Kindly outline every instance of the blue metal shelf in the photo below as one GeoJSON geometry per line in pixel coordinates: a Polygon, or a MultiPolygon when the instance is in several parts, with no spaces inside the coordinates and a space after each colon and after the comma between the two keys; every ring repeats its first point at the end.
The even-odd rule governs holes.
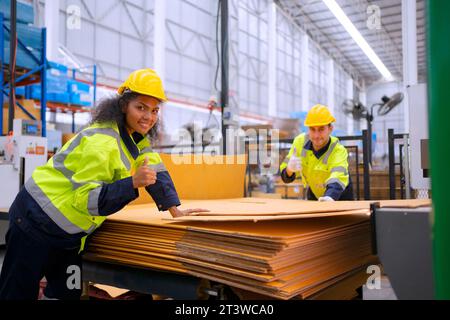
{"type": "MultiPolygon", "coordinates": [[[[40,98],[42,130],[42,136],[46,137],[46,119],[47,103],[48,99],[47,94],[48,85],[47,74],[47,70],[52,68],[53,63],[48,61],[46,55],[46,28],[40,29],[41,44],[35,44],[24,43],[25,40],[18,37],[17,41],[23,60],[27,63],[28,68],[21,65],[16,68],[23,70],[23,74],[19,76],[15,79],[15,87],[19,87],[34,83],[40,83],[40,98]]],[[[9,61],[5,61],[5,40],[7,41],[10,30],[10,21],[6,20],[3,14],[0,11],[0,61],[2,68],[0,75],[0,105],[3,109],[4,95],[9,96],[9,83],[5,83],[4,73],[5,67],[9,65],[9,61]]],[[[83,71],[91,67],[93,71],[92,75],[93,95],[92,107],[95,107],[96,97],[97,75],[97,69],[95,63],[94,65],[81,67],[77,69],[72,69],[72,79],[76,80],[77,73],[83,73],[83,71]]],[[[32,119],[36,120],[34,116],[30,113],[16,100],[16,105],[26,114],[32,119]]],[[[3,132],[3,112],[0,112],[0,136],[3,132]]],[[[75,126],[73,118],[72,131],[74,131],[75,126]]],[[[66,104],[70,107],[76,105],[72,103],[66,104]]],[[[31,31],[35,34],[37,29],[35,28],[31,31]]],[[[33,40],[34,42],[36,38],[36,34],[33,40]]],[[[27,98],[27,93],[24,97],[27,98]]]]}
{"type": "MultiPolygon", "coordinates": [[[[24,85],[28,79],[37,74],[40,76],[41,92],[41,108],[42,136],[46,137],[46,108],[47,104],[46,95],[47,87],[46,70],[49,68],[46,56],[46,28],[42,28],[41,32],[40,61],[33,53],[19,38],[18,40],[18,44],[26,55],[31,59],[35,61],[38,65],[30,70],[26,70],[24,74],[20,76],[15,80],[15,84],[24,85]]],[[[4,54],[4,49],[5,31],[9,33],[9,28],[5,22],[3,13],[0,13],[0,61],[2,69],[0,73],[0,105],[3,111],[4,95],[10,96],[7,90],[9,87],[9,83],[4,83],[4,66],[9,64],[5,63],[4,54]]],[[[31,119],[35,119],[20,103],[16,102],[17,106],[28,115],[31,119]]],[[[3,112],[0,113],[0,134],[3,134],[3,112]]]]}
{"type": "Polygon", "coordinates": [[[81,67],[77,69],[72,69],[72,78],[73,80],[77,80],[76,77],[77,72],[83,72],[80,70],[83,70],[89,68],[93,68],[93,79],[92,83],[93,87],[93,98],[92,107],[95,107],[96,99],[96,95],[97,77],[97,67],[94,63],[94,65],[86,66],[81,67]]]}

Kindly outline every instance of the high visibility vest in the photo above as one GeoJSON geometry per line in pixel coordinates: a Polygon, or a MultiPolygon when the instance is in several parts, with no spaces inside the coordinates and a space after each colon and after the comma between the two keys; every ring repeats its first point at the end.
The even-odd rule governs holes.
{"type": "Polygon", "coordinates": [[[129,177],[144,160],[147,155],[150,166],[157,172],[166,171],[159,154],[152,151],[150,141],[145,137],[136,145],[140,152],[138,157],[134,159],[122,140],[116,123],[103,123],[89,126],[76,135],[70,140],[43,166],[37,168],[33,173],[31,178],[26,182],[25,187],[28,192],[40,206],[45,213],[63,230],[70,234],[76,234],[82,232],[90,234],[103,223],[106,217],[99,215],[98,206],[99,195],[103,185],[129,177]]]}
{"type": "Polygon", "coordinates": [[[287,166],[289,160],[293,153],[295,148],[297,152],[296,156],[300,158],[302,167],[301,175],[302,181],[305,186],[310,188],[314,195],[318,198],[324,196],[327,186],[332,183],[337,183],[345,190],[349,183],[348,162],[348,153],[345,147],[341,145],[336,137],[330,136],[331,141],[327,150],[320,158],[316,158],[313,152],[305,147],[310,138],[304,133],[299,135],[295,138],[288,154],[280,166],[280,171],[284,170],[287,166]]]}

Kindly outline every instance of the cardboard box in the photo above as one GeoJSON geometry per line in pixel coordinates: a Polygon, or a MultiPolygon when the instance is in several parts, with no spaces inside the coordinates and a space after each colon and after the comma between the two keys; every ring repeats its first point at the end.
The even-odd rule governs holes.
{"type": "MultiPolygon", "coordinates": [[[[36,106],[34,100],[18,99],[16,100],[31,114],[38,120],[41,120],[40,111],[40,107],[36,106]]],[[[6,101],[3,106],[3,129],[2,134],[5,135],[8,133],[8,127],[9,103],[10,102],[6,101]]],[[[14,117],[16,119],[30,119],[30,117],[17,106],[15,106],[14,117]]]]}

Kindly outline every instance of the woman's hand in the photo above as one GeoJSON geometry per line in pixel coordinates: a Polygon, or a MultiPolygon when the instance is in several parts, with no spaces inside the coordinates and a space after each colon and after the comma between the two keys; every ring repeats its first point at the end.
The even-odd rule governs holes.
{"type": "Polygon", "coordinates": [[[210,210],[200,208],[192,209],[179,210],[176,206],[169,208],[169,211],[174,218],[178,217],[187,216],[191,215],[192,213],[203,212],[209,212],[210,210]]]}
{"type": "Polygon", "coordinates": [[[148,167],[148,157],[145,157],[145,159],[143,165],[138,168],[136,172],[132,177],[133,184],[133,188],[145,187],[147,186],[155,183],[157,178],[156,172],[148,167]]]}

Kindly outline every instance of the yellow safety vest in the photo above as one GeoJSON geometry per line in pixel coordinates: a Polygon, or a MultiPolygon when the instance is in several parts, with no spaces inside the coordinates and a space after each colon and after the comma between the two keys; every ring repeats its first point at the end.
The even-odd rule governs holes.
{"type": "Polygon", "coordinates": [[[349,183],[348,162],[348,154],[346,148],[338,142],[340,141],[335,137],[331,136],[331,141],[326,152],[318,159],[311,150],[304,148],[309,139],[307,134],[303,133],[295,138],[288,154],[280,166],[280,171],[284,170],[287,166],[289,160],[293,153],[295,147],[297,152],[296,156],[300,158],[302,167],[301,176],[303,184],[311,189],[316,198],[322,197],[325,193],[327,185],[333,183],[337,183],[345,190],[349,183]]]}
{"type": "MultiPolygon", "coordinates": [[[[76,234],[82,232],[90,234],[103,223],[106,217],[98,215],[98,200],[103,184],[107,184],[129,177],[144,160],[147,155],[149,159],[149,165],[157,172],[166,171],[159,154],[152,151],[150,141],[145,137],[136,145],[140,152],[138,157],[134,159],[122,140],[116,123],[103,123],[89,126],[76,135],[70,140],[43,166],[37,168],[33,173],[31,178],[26,182],[25,187],[28,192],[40,206],[45,213],[63,230],[70,234],[76,234]]],[[[85,236],[82,242],[83,248],[85,236]]]]}

